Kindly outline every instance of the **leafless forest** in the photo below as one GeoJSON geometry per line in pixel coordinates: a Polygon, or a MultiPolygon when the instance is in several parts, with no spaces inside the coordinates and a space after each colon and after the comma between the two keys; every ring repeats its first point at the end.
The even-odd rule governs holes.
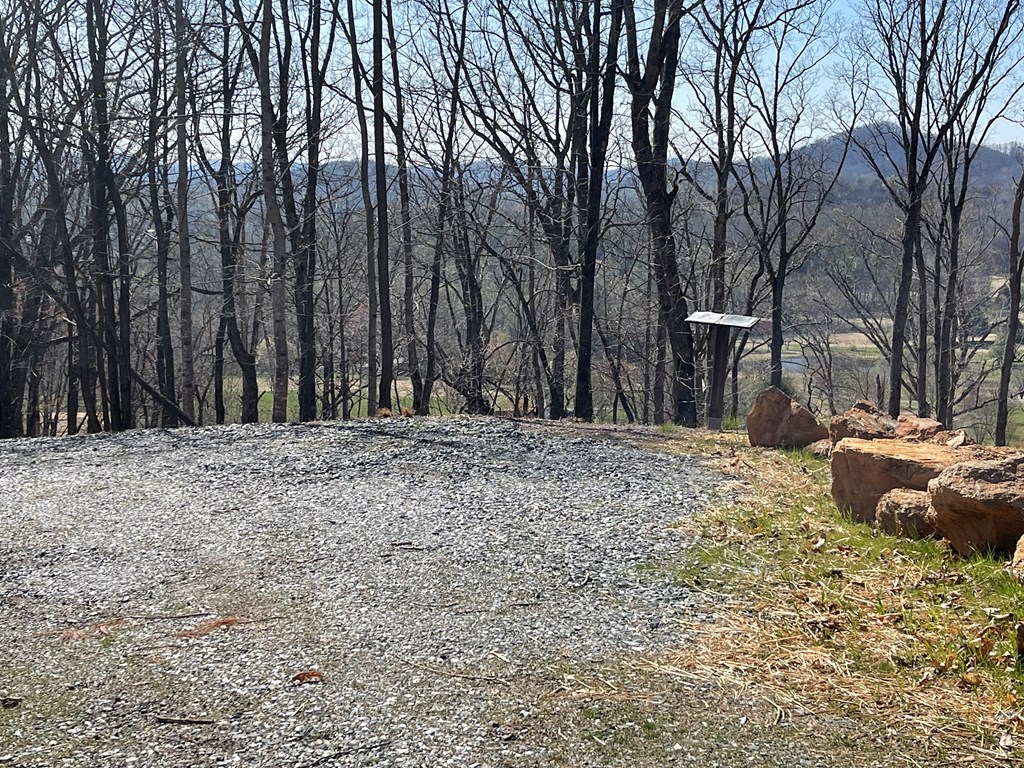
{"type": "Polygon", "coordinates": [[[868,0],[832,5],[826,0],[466,0],[0,0],[0,437],[212,423],[348,418],[376,414],[494,413],[698,425],[710,417],[741,418],[752,393],[773,382],[825,415],[863,397],[969,428],[1000,444],[1023,432],[1016,408],[1024,377],[1018,357],[1024,152],[1013,144],[1024,109],[1024,14],[1019,0],[868,0]],[[695,309],[763,317],[750,332],[686,323],[695,309]]]}

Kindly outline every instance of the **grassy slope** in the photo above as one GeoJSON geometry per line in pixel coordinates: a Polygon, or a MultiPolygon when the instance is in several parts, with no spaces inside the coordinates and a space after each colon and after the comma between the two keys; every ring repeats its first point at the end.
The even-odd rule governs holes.
{"type": "Polygon", "coordinates": [[[1024,618],[1024,587],[1009,573],[1002,560],[985,557],[960,559],[938,541],[913,541],[887,536],[841,515],[830,498],[828,462],[800,452],[778,452],[748,447],[744,435],[684,430],[614,430],[579,425],[582,432],[622,439],[653,449],[701,455],[730,478],[718,507],[705,517],[683,521],[680,530],[698,539],[674,569],[678,582],[716,597],[717,615],[690,627],[698,641],[650,664],[653,672],[692,684],[711,681],[724,691],[751,691],[774,707],[779,722],[807,717],[848,719],[852,725],[836,743],[858,751],[885,743],[892,750],[880,765],[936,765],[970,760],[980,765],[1011,765],[1024,758],[1024,680],[1015,643],[1015,622],[1024,618]]]}

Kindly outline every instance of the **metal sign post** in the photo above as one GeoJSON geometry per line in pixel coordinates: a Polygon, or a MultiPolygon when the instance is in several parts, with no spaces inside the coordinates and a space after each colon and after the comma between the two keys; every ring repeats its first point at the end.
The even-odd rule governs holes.
{"type": "MultiPolygon", "coordinates": [[[[705,311],[699,311],[691,314],[686,318],[686,322],[697,323],[722,328],[735,328],[750,329],[762,319],[758,317],[733,314],[727,314],[705,311]]],[[[708,429],[722,431],[723,412],[713,413],[709,407],[708,420],[708,429]]],[[[710,381],[710,388],[713,393],[716,387],[722,387],[724,392],[724,380],[720,382],[710,381]]]]}

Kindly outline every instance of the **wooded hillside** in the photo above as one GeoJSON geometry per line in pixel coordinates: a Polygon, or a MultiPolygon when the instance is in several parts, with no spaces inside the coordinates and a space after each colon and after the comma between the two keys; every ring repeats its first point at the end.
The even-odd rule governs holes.
{"type": "Polygon", "coordinates": [[[211,423],[349,418],[380,413],[492,413],[682,424],[741,418],[752,393],[769,383],[784,386],[820,413],[837,412],[861,396],[964,427],[1000,444],[1014,438],[1022,379],[1018,358],[1024,151],[1005,143],[1022,108],[1024,15],[1019,0],[868,0],[839,9],[826,0],[680,3],[667,0],[298,0],[9,0],[0,7],[0,437],[211,423]],[[762,317],[751,331],[687,323],[695,309],[762,317]]]}

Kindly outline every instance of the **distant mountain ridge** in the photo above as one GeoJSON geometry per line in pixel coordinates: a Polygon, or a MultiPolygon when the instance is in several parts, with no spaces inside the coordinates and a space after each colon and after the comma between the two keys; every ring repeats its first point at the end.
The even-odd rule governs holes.
{"type": "MultiPolygon", "coordinates": [[[[867,157],[867,151],[876,145],[879,152],[891,159],[880,165],[883,170],[893,162],[902,163],[902,149],[894,134],[895,126],[887,130],[885,124],[864,126],[854,130],[852,144],[841,174],[841,180],[852,181],[863,177],[878,178],[867,157]]],[[[1005,149],[1000,149],[998,145],[983,145],[978,150],[971,167],[971,175],[975,185],[984,187],[995,186],[1008,186],[1014,184],[1022,169],[1022,163],[1007,150],[1013,146],[1002,145],[1005,149]]],[[[822,140],[827,144],[834,144],[837,161],[843,142],[842,137],[835,136],[822,140]]]]}

